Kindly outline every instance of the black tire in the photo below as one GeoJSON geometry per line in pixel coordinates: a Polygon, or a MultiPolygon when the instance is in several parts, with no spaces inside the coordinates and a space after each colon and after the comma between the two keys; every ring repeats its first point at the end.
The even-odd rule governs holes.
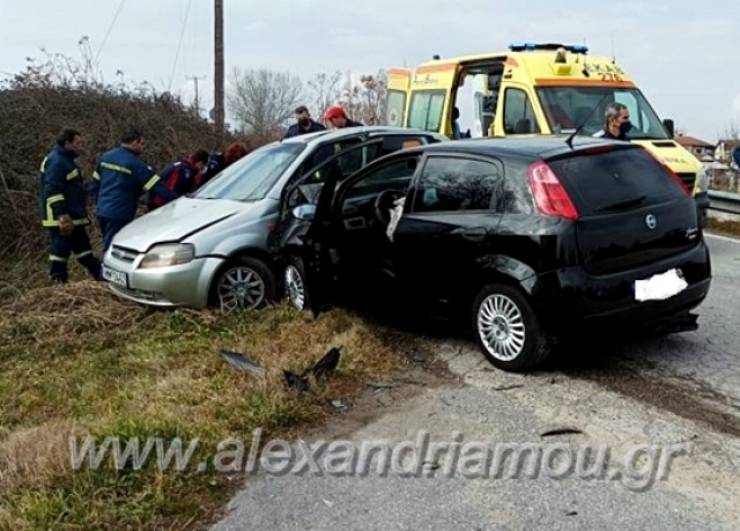
{"type": "MultiPolygon", "coordinates": [[[[260,309],[275,300],[276,286],[275,276],[269,267],[260,259],[248,256],[240,256],[229,260],[226,265],[221,268],[211,284],[211,304],[215,306],[228,311],[236,309],[260,309]],[[238,269],[245,278],[245,272],[250,272],[261,284],[261,296],[253,298],[258,299],[252,302],[247,299],[242,305],[237,301],[223,300],[224,291],[222,282],[231,281],[227,277],[231,275],[230,279],[238,278],[238,269]]],[[[253,280],[244,279],[252,284],[253,280]]],[[[250,294],[255,292],[250,290],[250,294]]]]}
{"type": "Polygon", "coordinates": [[[311,305],[310,295],[307,288],[305,268],[302,258],[294,256],[288,260],[288,264],[284,271],[283,281],[286,298],[291,306],[301,311],[310,309],[311,305]],[[294,283],[297,281],[300,283],[300,287],[294,283]],[[301,295],[298,292],[300,288],[301,295]]]}
{"type": "Polygon", "coordinates": [[[511,372],[525,372],[534,368],[544,362],[549,353],[549,342],[530,303],[520,290],[507,284],[495,283],[484,286],[475,298],[472,309],[472,328],[479,347],[490,363],[503,370],[511,372]],[[490,321],[491,346],[483,339],[487,324],[479,321],[479,314],[486,322],[490,321]],[[492,317],[491,306],[497,303],[501,305],[501,310],[492,317]],[[494,339],[496,333],[493,329],[499,331],[505,339],[499,342],[494,339]],[[500,352],[497,358],[496,348],[512,350],[500,352]],[[511,359],[502,359],[512,354],[511,359]],[[523,337],[523,344],[519,341],[523,337]],[[485,304],[487,308],[481,308],[485,304]],[[497,327],[503,327],[503,331],[497,327]]]}

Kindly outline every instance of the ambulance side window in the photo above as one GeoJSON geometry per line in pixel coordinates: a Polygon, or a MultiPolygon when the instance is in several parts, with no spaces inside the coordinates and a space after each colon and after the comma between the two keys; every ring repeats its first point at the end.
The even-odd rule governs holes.
{"type": "Polygon", "coordinates": [[[505,92],[504,111],[504,130],[505,134],[534,134],[540,132],[533,110],[531,103],[526,93],[522,90],[514,88],[507,88],[505,92]]]}
{"type": "Polygon", "coordinates": [[[413,92],[411,102],[408,123],[408,127],[430,131],[439,131],[445,99],[445,91],[429,91],[425,90],[413,92]]]}

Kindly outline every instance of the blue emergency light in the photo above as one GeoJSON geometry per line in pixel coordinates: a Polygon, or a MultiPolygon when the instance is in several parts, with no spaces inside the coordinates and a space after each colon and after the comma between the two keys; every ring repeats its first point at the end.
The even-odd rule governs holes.
{"type": "Polygon", "coordinates": [[[513,52],[544,50],[548,50],[555,51],[562,48],[572,53],[581,54],[588,54],[588,47],[584,45],[566,45],[554,43],[540,43],[518,42],[510,44],[509,49],[513,52]]]}

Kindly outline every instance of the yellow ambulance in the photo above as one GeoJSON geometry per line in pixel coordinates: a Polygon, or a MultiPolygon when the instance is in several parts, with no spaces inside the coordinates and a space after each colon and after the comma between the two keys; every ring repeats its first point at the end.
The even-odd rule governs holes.
{"type": "Polygon", "coordinates": [[[389,70],[386,121],[390,125],[440,132],[453,139],[460,130],[464,136],[479,137],[549,134],[569,134],[577,130],[580,135],[596,135],[604,128],[604,112],[609,103],[618,102],[627,106],[633,126],[628,135],[631,141],[642,145],[674,171],[693,193],[702,212],[708,207],[707,184],[698,159],[673,140],[673,121],[661,121],[641,91],[614,59],[589,55],[586,46],[523,43],[511,45],[509,51],[446,59],[435,56],[432,61],[419,65],[416,69],[394,68],[389,70]]]}

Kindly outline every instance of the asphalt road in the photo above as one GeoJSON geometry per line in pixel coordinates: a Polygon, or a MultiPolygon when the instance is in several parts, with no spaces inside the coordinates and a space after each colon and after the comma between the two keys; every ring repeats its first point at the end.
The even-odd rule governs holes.
{"type": "Polygon", "coordinates": [[[504,373],[490,367],[473,345],[463,341],[438,340],[434,346],[437,357],[447,363],[451,376],[434,385],[420,385],[413,396],[399,396],[391,389],[375,389],[373,399],[386,411],[345,437],[358,444],[365,440],[414,441],[420,429],[429,432],[432,441],[451,441],[456,430],[463,434],[464,442],[558,444],[571,448],[607,444],[613,457],[606,478],[585,480],[572,475],[558,479],[544,473],[535,479],[467,478],[460,473],[444,478],[434,458],[423,466],[435,477],[405,478],[394,474],[338,477],[316,474],[273,476],[262,474],[248,479],[243,490],[232,500],[216,529],[599,529],[740,529],[740,268],[740,242],[707,235],[713,259],[714,279],[709,297],[699,309],[701,327],[695,332],[622,344],[585,346],[577,352],[560,352],[545,370],[525,376],[504,373]],[[675,457],[666,478],[637,488],[624,480],[624,457],[639,444],[687,449],[688,454],[675,457]],[[544,436],[548,431],[565,429],[575,432],[544,436]]]}

